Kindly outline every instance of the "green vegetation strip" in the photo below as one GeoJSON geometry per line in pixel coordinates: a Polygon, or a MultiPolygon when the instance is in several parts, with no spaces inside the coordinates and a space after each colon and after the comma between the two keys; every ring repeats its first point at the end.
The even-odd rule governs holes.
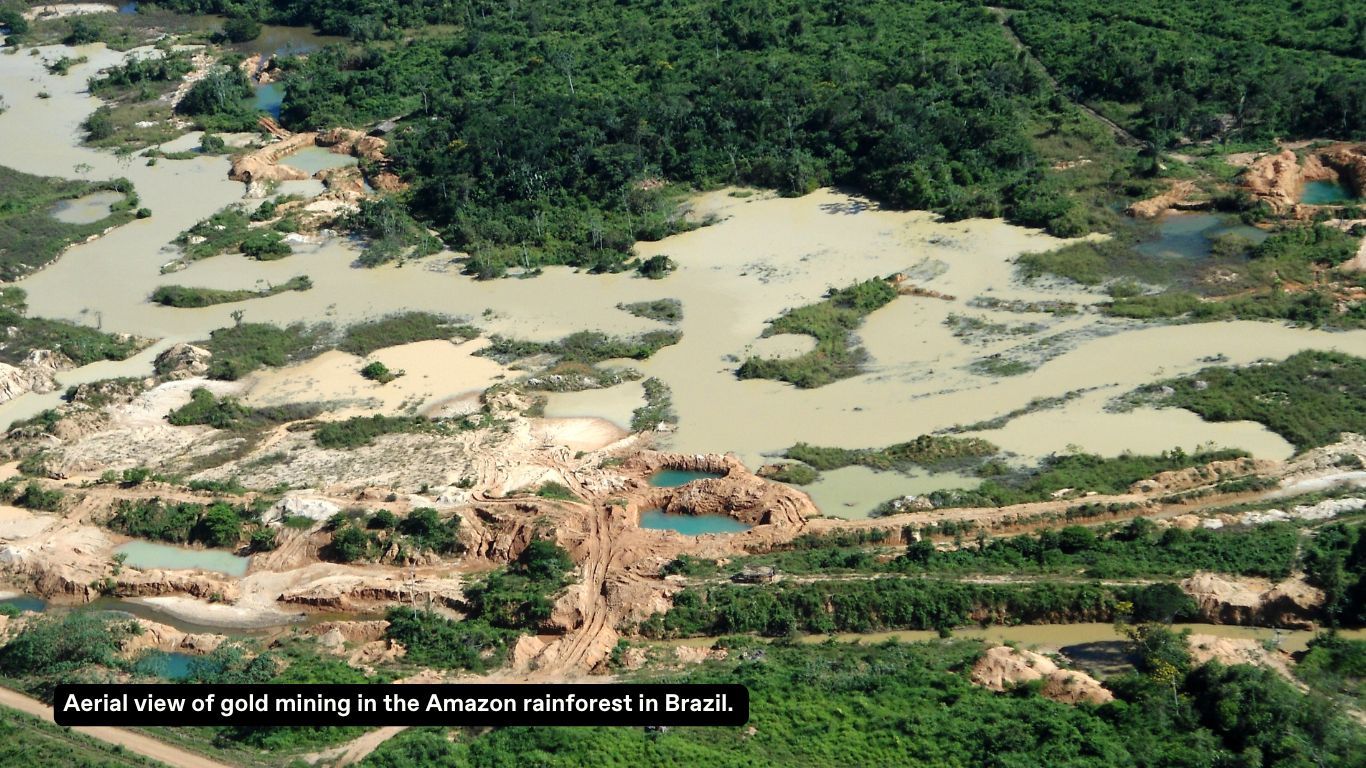
{"type": "Polygon", "coordinates": [[[781,359],[749,357],[736,372],[740,379],[762,378],[789,382],[801,388],[815,388],[858,374],[867,358],[867,352],[855,343],[853,334],[867,315],[891,302],[897,295],[896,288],[885,280],[874,279],[830,292],[824,301],[788,311],[770,323],[763,333],[765,337],[780,334],[799,334],[813,337],[817,341],[814,349],[795,358],[781,359]]]}
{"type": "Polygon", "coordinates": [[[0,280],[9,282],[23,277],[55,260],[66,247],[132,220],[139,201],[131,182],[126,179],[106,181],[79,181],[35,176],[0,166],[0,280]],[[66,223],[53,218],[53,208],[60,203],[105,190],[124,194],[124,199],[110,206],[110,213],[96,221],[84,224],[66,223]]]}
{"type": "Polygon", "coordinates": [[[848,542],[837,536],[805,535],[783,550],[734,558],[722,565],[690,557],[671,564],[667,571],[696,577],[718,573],[733,574],[753,566],[771,566],[785,574],[893,574],[947,576],[986,574],[1017,575],[1050,575],[1102,579],[1167,577],[1180,579],[1200,570],[1281,580],[1300,564],[1299,548],[1310,541],[1289,523],[1215,530],[1158,529],[1147,519],[1139,518],[1121,528],[1100,532],[1076,525],[1042,533],[979,540],[977,544],[946,551],[939,550],[927,539],[891,551],[874,541],[864,543],[848,542]]]}
{"type": "Polygon", "coordinates": [[[998,447],[980,438],[965,438],[936,435],[922,435],[913,440],[879,449],[851,449],[813,446],[800,442],[784,452],[786,458],[801,462],[817,470],[826,471],[854,465],[862,465],[873,469],[907,471],[916,467],[938,470],[974,463],[998,452],[998,447]]]}
{"type": "Polygon", "coordinates": [[[116,336],[91,328],[62,321],[27,317],[26,292],[19,287],[0,287],[0,328],[12,329],[0,349],[0,362],[17,366],[34,350],[50,350],[63,354],[79,366],[102,360],[123,360],[141,348],[141,342],[134,337],[116,336]]]}
{"type": "Polygon", "coordinates": [[[197,308],[267,297],[290,291],[306,291],[313,287],[311,279],[306,276],[297,276],[284,283],[257,290],[226,290],[174,285],[158,287],[151,296],[149,300],[162,305],[180,308],[197,308]]]}

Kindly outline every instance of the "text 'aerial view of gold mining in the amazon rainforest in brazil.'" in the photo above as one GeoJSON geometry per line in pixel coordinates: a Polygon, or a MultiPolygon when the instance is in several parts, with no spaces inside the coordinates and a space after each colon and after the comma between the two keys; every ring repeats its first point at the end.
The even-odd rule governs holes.
{"type": "Polygon", "coordinates": [[[0,768],[508,768],[733,768],[1361,768],[1366,756],[1366,3],[1326,0],[283,0],[0,1],[0,768]]]}

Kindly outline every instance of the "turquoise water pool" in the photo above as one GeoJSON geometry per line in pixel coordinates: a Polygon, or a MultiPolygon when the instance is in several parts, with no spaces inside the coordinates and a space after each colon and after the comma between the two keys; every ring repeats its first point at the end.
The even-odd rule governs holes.
{"type": "Polygon", "coordinates": [[[259,111],[265,112],[277,120],[280,116],[284,90],[283,84],[276,82],[254,87],[254,108],[259,111]]]}
{"type": "Polygon", "coordinates": [[[675,515],[667,514],[658,509],[641,512],[640,523],[641,528],[660,530],[673,530],[685,535],[694,536],[706,534],[729,534],[747,531],[751,527],[730,517],[718,515],[675,515]]]}
{"type": "Polygon", "coordinates": [[[0,605],[4,605],[11,606],[21,611],[42,612],[46,609],[46,602],[40,598],[27,595],[22,595],[17,597],[0,599],[0,605]]]}
{"type": "Polygon", "coordinates": [[[679,470],[663,470],[651,476],[649,480],[650,485],[656,487],[677,487],[696,480],[716,478],[723,476],[713,473],[679,470]]]}
{"type": "Polygon", "coordinates": [[[232,576],[241,576],[246,573],[250,559],[219,550],[199,550],[141,541],[131,541],[117,548],[115,552],[127,555],[125,562],[128,566],[137,568],[182,569],[199,569],[223,573],[232,576]]]}
{"type": "Polygon", "coordinates": [[[134,666],[134,673],[138,675],[159,677],[169,680],[182,680],[189,676],[190,667],[194,657],[178,652],[165,652],[155,651],[140,658],[134,666]]]}
{"type": "Polygon", "coordinates": [[[1336,204],[1349,202],[1355,199],[1353,194],[1344,184],[1334,181],[1310,181],[1305,184],[1300,199],[1302,203],[1316,205],[1336,204]]]}

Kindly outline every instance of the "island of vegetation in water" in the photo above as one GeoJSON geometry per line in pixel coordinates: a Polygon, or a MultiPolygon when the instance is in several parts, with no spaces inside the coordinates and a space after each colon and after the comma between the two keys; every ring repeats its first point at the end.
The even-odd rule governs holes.
{"type": "MultiPolygon", "coordinates": [[[[115,604],[119,612],[0,602],[0,683],[43,700],[59,682],[384,683],[415,677],[564,679],[600,672],[621,681],[741,682],[752,691],[752,722],[738,729],[296,728],[146,729],[151,736],[233,765],[290,765],[354,754],[362,765],[628,764],[1218,766],[1347,766],[1366,750],[1361,721],[1366,675],[1366,500],[1352,483],[1366,467],[1360,193],[1366,160],[1366,11],[1332,0],[1241,4],[1095,0],[767,2],[418,2],[161,0],[119,12],[71,13],[0,0],[7,47],[39,51],[37,100],[61,99],[77,76],[100,105],[83,118],[77,140],[149,172],[229,161],[257,203],[217,200],[158,233],[187,279],[138,290],[179,320],[224,313],[138,370],[71,386],[39,412],[12,425],[1,447],[5,579],[47,597],[115,604]],[[850,271],[754,314],[754,334],[810,336],[812,350],[778,360],[721,349],[703,375],[784,382],[783,395],[824,394],[871,378],[872,315],[895,302],[934,298],[958,304],[928,327],[960,344],[1067,346],[1067,327],[1097,336],[1152,324],[1258,320],[1298,326],[1303,352],[1161,365],[1121,388],[1093,382],[1027,395],[972,424],[857,441],[840,431],[790,431],[758,474],[733,455],[661,452],[699,399],[668,366],[694,342],[684,331],[729,309],[688,303],[699,273],[671,248],[639,254],[635,246],[718,223],[690,206],[693,193],[731,186],[737,205],[839,185],[859,192],[812,215],[839,217],[922,208],[949,222],[985,216],[1067,237],[1104,234],[1021,256],[999,275],[1042,295],[950,297],[903,283],[936,272],[930,259],[891,278],[850,271]],[[562,275],[567,265],[623,287],[605,306],[629,331],[577,320],[553,331],[478,303],[517,283],[476,284],[475,299],[358,316],[332,306],[304,318],[257,310],[318,296],[291,244],[324,241],[332,228],[358,239],[345,258],[376,286],[416,268],[432,280],[562,275]],[[1076,448],[1022,458],[1005,450],[1011,420],[1075,404],[1109,386],[1113,410],[1182,408],[1213,424],[1247,421],[1288,444],[1286,460],[1215,445],[1112,455],[1076,448]],[[817,488],[852,470],[909,476],[950,471],[976,484],[897,496],[864,520],[829,519],[793,484],[817,488]],[[314,152],[341,147],[316,199],[239,172],[237,163],[279,141],[314,152]],[[547,415],[552,397],[610,389],[636,381],[614,424],[547,415]],[[1221,230],[1174,257],[1160,247],[1172,211],[1198,210],[1221,230]],[[271,620],[323,613],[288,629],[176,627],[174,610],[271,620]],[[1013,632],[1080,625],[1108,632],[1101,642],[1041,641],[1035,654],[1013,632]],[[249,289],[202,286],[195,277],[229,262],[274,278],[249,289]],[[38,47],[102,42],[119,50],[152,45],[94,72],[103,50],[38,47]],[[688,537],[638,524],[655,509],[692,523],[688,537]],[[209,559],[230,559],[233,573],[151,567],[209,559]],[[283,92],[276,119],[262,120],[255,88],[283,92]],[[195,149],[161,147],[189,128],[206,131],[195,149]],[[129,561],[126,540],[178,559],[129,561]],[[701,479],[675,487],[650,480],[663,472],[701,479]],[[886,632],[926,632],[924,642],[884,641],[886,632]],[[166,669],[166,653],[193,654],[182,670],[166,669]],[[280,38],[310,37],[301,57],[280,38]],[[416,368],[446,355],[462,366],[416,368]]],[[[129,181],[46,178],[0,168],[0,280],[20,280],[88,238],[149,215],[129,181]],[[85,199],[91,223],[52,215],[85,199]]],[[[24,287],[0,287],[0,359],[12,383],[49,358],[54,369],[130,358],[146,340],[29,313],[24,287]]],[[[143,765],[144,759],[6,712],[0,723],[0,763],[143,765]]],[[[960,367],[1001,387],[1045,379],[1048,355],[996,351],[960,367]]],[[[836,268],[829,253],[811,249],[801,269],[836,268]]],[[[973,232],[973,222],[936,227],[933,239],[973,232]]],[[[973,255],[930,239],[942,259],[973,255]]]]}

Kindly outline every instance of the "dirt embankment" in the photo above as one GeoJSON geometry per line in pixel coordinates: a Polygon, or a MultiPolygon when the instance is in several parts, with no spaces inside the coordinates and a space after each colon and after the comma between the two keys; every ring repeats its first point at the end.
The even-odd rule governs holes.
{"type": "Polygon", "coordinates": [[[1051,659],[1044,655],[1007,646],[997,646],[987,650],[974,666],[972,672],[972,682],[1000,693],[1035,681],[1043,681],[1041,692],[1047,698],[1071,704],[1081,703],[1102,704],[1113,700],[1113,694],[1094,678],[1084,672],[1062,669],[1051,659]]]}
{"type": "Polygon", "coordinates": [[[1287,148],[1278,153],[1264,155],[1253,160],[1242,176],[1241,183],[1249,193],[1271,206],[1273,210],[1305,219],[1310,218],[1321,206],[1300,203],[1305,183],[1313,181],[1331,181],[1343,184],[1358,197],[1366,196],[1366,154],[1361,146],[1349,144],[1337,144],[1308,154],[1301,160],[1294,150],[1287,148]]]}
{"type": "Polygon", "coordinates": [[[1134,218],[1147,219],[1155,218],[1170,210],[1179,210],[1184,211],[1208,209],[1212,204],[1208,199],[1202,200],[1191,199],[1201,193],[1195,183],[1187,180],[1174,181],[1167,191],[1153,197],[1131,204],[1125,211],[1134,218]]]}
{"type": "Polygon", "coordinates": [[[316,178],[323,180],[331,193],[353,200],[365,194],[360,182],[361,172],[358,168],[327,169],[311,175],[287,163],[289,156],[307,147],[323,147],[334,153],[359,158],[377,169],[367,179],[373,187],[382,191],[399,191],[406,187],[397,177],[386,169],[387,140],[347,128],[334,128],[326,131],[290,133],[268,118],[262,118],[262,127],[280,140],[259,149],[234,157],[229,172],[229,178],[252,186],[267,182],[289,181],[316,178]]]}
{"type": "Polygon", "coordinates": [[[1217,624],[1274,626],[1295,629],[1315,629],[1313,618],[1317,616],[1325,598],[1324,593],[1298,577],[1293,577],[1274,584],[1264,579],[1235,579],[1218,574],[1198,573],[1181,582],[1181,588],[1195,600],[1205,620],[1217,624]]]}

